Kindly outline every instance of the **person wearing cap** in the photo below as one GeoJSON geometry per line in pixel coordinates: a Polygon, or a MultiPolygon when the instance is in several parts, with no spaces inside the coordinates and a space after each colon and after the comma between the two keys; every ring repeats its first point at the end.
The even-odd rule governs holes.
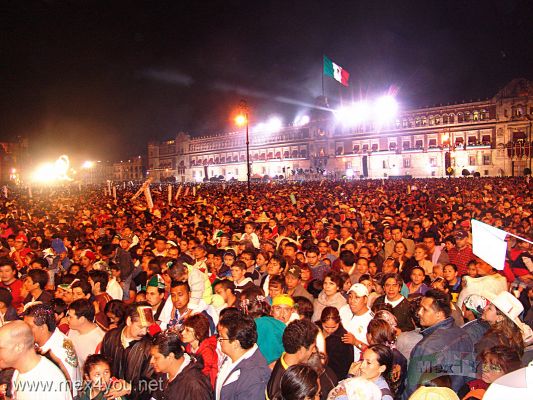
{"type": "Polygon", "coordinates": [[[302,286],[301,281],[301,269],[298,265],[294,264],[285,269],[285,282],[287,290],[287,294],[294,298],[298,296],[305,297],[313,303],[315,298],[302,286]]]}
{"type": "Polygon", "coordinates": [[[372,311],[368,308],[368,290],[366,286],[357,282],[351,286],[348,292],[348,304],[344,305],[339,311],[342,324],[348,333],[342,337],[343,343],[347,343],[354,346],[354,360],[359,360],[362,350],[367,347],[367,328],[370,321],[374,315],[372,311]]]}
{"type": "Polygon", "coordinates": [[[497,345],[504,345],[509,347],[516,351],[521,357],[524,352],[525,342],[530,342],[533,338],[530,327],[523,323],[519,318],[524,309],[522,303],[511,293],[504,291],[492,299],[491,303],[486,306],[481,317],[490,324],[490,327],[479,341],[475,345],[476,353],[480,354],[487,349],[497,345]]]}
{"type": "Polygon", "coordinates": [[[147,284],[146,291],[146,300],[151,306],[155,321],[158,322],[159,317],[163,308],[165,301],[165,282],[159,273],[151,277],[147,284]]]}
{"type": "Polygon", "coordinates": [[[459,277],[467,273],[467,266],[468,262],[474,258],[472,247],[468,241],[469,237],[468,232],[462,229],[455,231],[454,236],[456,242],[455,246],[448,251],[449,262],[457,266],[459,277]]]}
{"type": "Polygon", "coordinates": [[[475,377],[475,367],[474,346],[468,334],[456,325],[451,314],[451,301],[449,295],[436,289],[431,289],[425,293],[420,302],[420,307],[417,313],[420,319],[422,339],[416,344],[411,352],[408,368],[406,384],[403,399],[407,399],[423,382],[426,374],[439,375],[449,375],[451,382],[451,388],[457,392],[467,381],[471,377],[475,377]]]}
{"type": "Polygon", "coordinates": [[[151,338],[147,335],[148,329],[153,322],[151,307],[148,303],[134,303],[128,306],[125,314],[126,324],[108,331],[103,338],[100,353],[108,357],[111,361],[111,374],[119,379],[120,384],[115,384],[108,394],[108,398],[115,398],[126,395],[128,399],[147,399],[151,397],[150,391],[157,389],[148,385],[149,381],[158,377],[150,363],[151,338]]]}
{"type": "Polygon", "coordinates": [[[476,344],[483,336],[490,327],[489,323],[485,319],[481,318],[485,308],[487,307],[490,302],[484,297],[476,294],[472,294],[466,297],[462,305],[462,310],[463,317],[467,322],[461,327],[470,337],[473,343],[476,344]]]}

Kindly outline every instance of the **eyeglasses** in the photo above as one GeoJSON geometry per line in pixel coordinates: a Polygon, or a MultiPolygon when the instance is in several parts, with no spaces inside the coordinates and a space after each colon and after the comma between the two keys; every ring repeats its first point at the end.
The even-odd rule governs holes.
{"type": "Polygon", "coordinates": [[[499,373],[503,371],[503,370],[500,366],[493,364],[483,363],[482,366],[482,372],[487,373],[493,372],[495,373],[499,373]]]}
{"type": "Polygon", "coordinates": [[[224,338],[218,333],[216,333],[215,336],[217,341],[220,342],[224,341],[228,340],[226,341],[232,340],[228,338],[224,338]]]}

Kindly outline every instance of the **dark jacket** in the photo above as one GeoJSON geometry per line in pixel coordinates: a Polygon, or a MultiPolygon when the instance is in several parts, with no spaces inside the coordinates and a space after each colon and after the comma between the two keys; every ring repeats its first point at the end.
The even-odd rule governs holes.
{"type": "Polygon", "coordinates": [[[232,382],[222,386],[220,396],[220,400],[260,400],[265,398],[265,389],[270,376],[270,371],[265,359],[257,347],[253,355],[249,358],[243,360],[231,371],[226,380],[234,374],[239,374],[239,378],[232,382]]]}
{"type": "Polygon", "coordinates": [[[326,352],[328,355],[328,365],[334,372],[339,382],[340,381],[347,378],[347,374],[351,365],[354,361],[354,357],[353,346],[342,342],[342,336],[348,332],[339,324],[339,328],[325,339],[326,348],[326,352]]]}
{"type": "Polygon", "coordinates": [[[118,327],[106,333],[102,341],[101,354],[107,356],[111,361],[111,370],[114,377],[131,382],[133,390],[127,399],[138,400],[149,399],[152,395],[147,391],[149,388],[148,381],[158,378],[150,364],[150,354],[151,342],[148,335],[139,340],[131,342],[127,348],[123,348],[121,341],[121,334],[124,327],[118,327]]]}
{"type": "Polygon", "coordinates": [[[203,365],[201,361],[191,357],[191,363],[189,364],[170,382],[166,379],[163,380],[163,384],[164,390],[155,394],[154,398],[158,400],[177,400],[181,399],[194,400],[210,400],[214,398],[213,390],[209,380],[202,372],[203,365]]]}
{"type": "Polygon", "coordinates": [[[473,343],[467,333],[460,328],[456,326],[452,317],[447,318],[425,329],[421,333],[423,337],[421,341],[415,345],[411,353],[406,382],[406,388],[402,397],[407,400],[410,396],[423,381],[444,375],[450,376],[452,385],[451,389],[456,392],[468,381],[475,377],[475,359],[473,343]]]}
{"type": "MultiPolygon", "coordinates": [[[[396,318],[398,322],[398,328],[403,332],[411,331],[415,329],[415,325],[413,319],[413,312],[412,307],[408,300],[404,298],[397,306],[392,308],[392,313],[396,318]]],[[[385,303],[385,295],[382,295],[375,300],[373,307],[380,305],[385,303]]]]}

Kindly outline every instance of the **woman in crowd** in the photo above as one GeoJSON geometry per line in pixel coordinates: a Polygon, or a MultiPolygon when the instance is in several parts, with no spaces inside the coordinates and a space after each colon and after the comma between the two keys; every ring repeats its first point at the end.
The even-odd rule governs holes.
{"type": "Polygon", "coordinates": [[[326,307],[331,306],[339,309],[347,303],[341,292],[343,284],[340,274],[333,271],[331,271],[324,275],[323,288],[314,304],[314,313],[312,319],[313,321],[317,321],[321,318],[322,310],[326,307]]]}
{"type": "Polygon", "coordinates": [[[328,365],[335,373],[339,381],[346,378],[351,364],[354,360],[353,346],[342,341],[342,338],[347,332],[342,325],[338,309],[332,306],[328,306],[323,309],[320,319],[319,325],[325,338],[326,353],[328,357],[328,365]]]}
{"type": "MultiPolygon", "coordinates": [[[[394,251],[392,255],[393,258],[398,262],[399,266],[399,270],[402,271],[405,269],[403,268],[408,266],[407,262],[409,259],[406,254],[407,252],[407,248],[405,244],[402,241],[398,242],[394,245],[394,251]]],[[[405,279],[407,277],[404,277],[404,281],[405,279]]]]}
{"type": "Polygon", "coordinates": [[[270,255],[266,252],[262,251],[257,254],[256,259],[256,267],[262,277],[266,276],[267,274],[267,269],[268,263],[270,259],[270,255]]]}
{"type": "Polygon", "coordinates": [[[274,398],[274,400],[316,400],[320,399],[320,389],[318,375],[312,367],[302,364],[298,364],[289,367],[283,374],[280,382],[281,390],[274,398]]]}
{"type": "Polygon", "coordinates": [[[505,346],[494,346],[483,351],[480,356],[481,366],[481,377],[470,382],[458,393],[463,400],[481,400],[490,384],[499,378],[506,374],[521,368],[522,364],[519,354],[514,350],[505,346]]]}
{"type": "Polygon", "coordinates": [[[433,278],[433,263],[427,258],[428,250],[427,246],[422,243],[417,243],[415,247],[414,253],[411,259],[409,264],[415,266],[415,265],[419,266],[423,268],[426,275],[432,279],[433,278]]]}
{"type": "MultiPolygon", "coordinates": [[[[395,348],[396,338],[396,332],[395,327],[390,324],[387,320],[375,317],[375,318],[371,320],[367,328],[367,340],[370,345],[377,344],[385,345],[392,351],[393,357],[392,365],[389,382],[391,389],[396,396],[400,396],[403,392],[404,388],[404,383],[407,372],[407,359],[395,348]]],[[[395,318],[391,314],[388,319],[395,318]]],[[[380,311],[384,313],[388,311],[380,311]]]]}
{"type": "Polygon", "coordinates": [[[387,346],[380,344],[375,344],[370,346],[363,352],[363,360],[353,365],[349,373],[354,376],[359,376],[377,385],[377,386],[381,391],[382,396],[381,397],[382,400],[393,400],[394,395],[389,386],[388,381],[392,370],[393,362],[393,353],[387,346]]]}
{"type": "Polygon", "coordinates": [[[490,324],[490,327],[485,333],[478,343],[475,343],[475,349],[478,356],[482,354],[484,350],[500,345],[507,346],[517,353],[521,357],[524,352],[524,343],[521,330],[516,320],[523,310],[523,306],[518,299],[508,292],[502,292],[486,307],[481,317],[490,324]]]}
{"type": "Polygon", "coordinates": [[[411,281],[407,285],[409,290],[409,294],[408,298],[411,299],[422,296],[426,293],[429,288],[424,282],[426,277],[425,272],[423,268],[418,266],[414,266],[411,271],[411,281]]]}
{"type": "Polygon", "coordinates": [[[458,276],[458,270],[456,265],[451,263],[445,265],[443,271],[443,277],[447,280],[450,287],[450,293],[452,297],[452,301],[456,302],[458,295],[462,288],[462,280],[460,276],[458,276]]]}
{"type": "Polygon", "coordinates": [[[217,342],[215,336],[209,336],[209,331],[210,327],[208,318],[203,314],[194,314],[185,320],[182,326],[181,335],[181,339],[186,345],[186,352],[192,355],[201,356],[204,366],[202,371],[210,380],[211,384],[214,388],[216,378],[218,371],[217,342]]]}

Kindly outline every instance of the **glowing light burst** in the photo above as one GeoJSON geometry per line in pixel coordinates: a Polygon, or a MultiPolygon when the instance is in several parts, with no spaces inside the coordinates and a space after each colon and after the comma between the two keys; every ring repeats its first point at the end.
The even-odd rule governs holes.
{"type": "Polygon", "coordinates": [[[70,161],[67,155],[62,155],[54,162],[48,162],[43,164],[36,169],[32,175],[32,179],[34,182],[45,183],[52,183],[64,181],[73,181],[68,175],[70,167],[70,161]]]}
{"type": "Polygon", "coordinates": [[[297,116],[294,122],[294,125],[298,127],[304,126],[310,123],[310,117],[307,115],[300,115],[302,116],[297,116]]]}
{"type": "Polygon", "coordinates": [[[258,124],[253,128],[253,132],[259,132],[268,134],[275,133],[279,131],[280,131],[283,126],[283,121],[279,118],[274,116],[270,118],[267,122],[263,122],[258,124]]]}

